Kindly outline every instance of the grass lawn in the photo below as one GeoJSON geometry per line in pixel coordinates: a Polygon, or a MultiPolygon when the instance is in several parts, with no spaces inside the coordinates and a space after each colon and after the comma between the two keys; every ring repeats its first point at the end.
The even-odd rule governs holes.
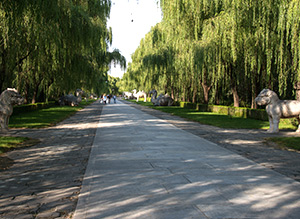
{"type": "MultiPolygon", "coordinates": [[[[204,124],[215,126],[223,128],[248,129],[269,129],[269,121],[264,121],[252,119],[248,119],[237,117],[228,116],[210,112],[203,112],[197,111],[193,109],[182,108],[177,106],[167,107],[159,106],[161,107],[154,107],[152,103],[150,102],[145,103],[139,100],[138,104],[150,107],[168,113],[185,118],[189,120],[198,122],[204,124]]],[[[300,151],[300,137],[276,137],[272,138],[267,138],[266,141],[274,142],[283,149],[289,148],[300,151]]],[[[297,130],[296,124],[292,124],[286,120],[282,119],[281,120],[279,125],[279,129],[297,130]]],[[[135,100],[129,100],[132,102],[137,103],[135,100]]]]}
{"type": "Polygon", "coordinates": [[[37,110],[21,113],[17,115],[12,115],[10,118],[9,124],[9,128],[41,128],[48,127],[57,123],[67,118],[75,113],[79,110],[84,108],[87,105],[95,101],[92,100],[87,102],[86,101],[82,101],[79,106],[71,107],[73,106],[53,106],[49,108],[37,110]]]}
{"type": "MultiPolygon", "coordinates": [[[[209,112],[201,112],[194,109],[182,108],[178,106],[170,106],[172,107],[164,106],[154,107],[151,102],[141,102],[143,101],[136,102],[136,100],[129,100],[132,102],[153,108],[168,113],[185,118],[189,120],[198,122],[202,124],[212,125],[223,128],[249,129],[269,129],[269,122],[267,121],[236,117],[209,112]]],[[[282,119],[279,125],[279,129],[287,129],[296,130],[297,127],[289,123],[282,119]]]]}
{"type": "MultiPolygon", "coordinates": [[[[81,109],[82,109],[87,105],[91,104],[95,100],[89,100],[88,102],[82,101],[79,106],[74,107],[68,106],[52,106],[48,108],[31,111],[17,114],[10,117],[9,124],[9,128],[39,128],[48,127],[54,125],[59,122],[69,117],[81,109]]],[[[22,137],[16,137],[0,136],[0,154],[14,149],[27,146],[31,146],[39,143],[39,140],[22,137]]]]}
{"type": "Polygon", "coordinates": [[[4,136],[0,136],[0,154],[14,149],[33,145],[39,142],[39,140],[36,140],[25,137],[14,137],[4,136]]]}
{"type": "Polygon", "coordinates": [[[271,137],[273,138],[268,138],[265,140],[275,142],[279,147],[283,149],[287,149],[287,148],[295,150],[300,151],[300,137],[271,137]]]}

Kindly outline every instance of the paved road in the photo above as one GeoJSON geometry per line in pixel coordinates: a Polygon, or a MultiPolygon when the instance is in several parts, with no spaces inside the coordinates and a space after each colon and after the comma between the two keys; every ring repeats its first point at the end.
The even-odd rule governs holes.
{"type": "Polygon", "coordinates": [[[104,106],[94,140],[74,218],[178,218],[299,218],[300,212],[300,183],[259,165],[228,150],[197,136],[182,130],[168,123],[121,102],[104,106]]]}
{"type": "Polygon", "coordinates": [[[0,170],[0,219],[21,219],[44,218],[50,219],[55,218],[69,218],[73,215],[85,171],[102,109],[102,105],[98,102],[88,106],[71,117],[63,121],[55,126],[43,129],[14,129],[10,131],[9,135],[23,136],[38,139],[42,142],[34,146],[12,151],[0,156],[1,158],[6,157],[13,160],[13,165],[6,170],[0,170]]]}

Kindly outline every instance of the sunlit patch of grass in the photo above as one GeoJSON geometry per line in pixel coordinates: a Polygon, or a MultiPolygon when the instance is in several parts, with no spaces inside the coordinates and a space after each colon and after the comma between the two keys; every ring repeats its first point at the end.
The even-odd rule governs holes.
{"type": "Polygon", "coordinates": [[[291,149],[295,150],[300,151],[300,137],[271,137],[266,139],[266,140],[269,141],[276,143],[279,147],[287,149],[291,149]]]}
{"type": "Polygon", "coordinates": [[[209,112],[203,112],[197,111],[193,109],[190,109],[178,107],[157,107],[157,109],[180,117],[185,118],[189,120],[198,122],[202,124],[205,124],[219,127],[224,128],[248,129],[267,129],[268,127],[268,122],[259,120],[241,118],[239,117],[235,117],[209,112]]]}
{"type": "Polygon", "coordinates": [[[4,136],[0,136],[0,154],[8,151],[27,146],[31,146],[38,143],[40,141],[38,140],[32,139],[25,137],[18,137],[4,136]]]}
{"type": "Polygon", "coordinates": [[[69,117],[81,109],[82,109],[87,105],[93,102],[94,101],[85,102],[87,101],[82,101],[79,106],[71,107],[73,106],[53,106],[45,109],[41,109],[22,113],[20,113],[16,115],[12,115],[9,122],[9,128],[41,128],[48,127],[54,125],[63,120],[69,117]]]}
{"type": "MultiPolygon", "coordinates": [[[[178,106],[170,106],[172,107],[164,106],[154,107],[151,102],[145,102],[139,101],[138,104],[149,107],[184,118],[204,124],[215,126],[223,128],[248,129],[269,129],[269,122],[267,121],[258,120],[246,118],[234,117],[232,116],[219,114],[211,112],[201,112],[194,109],[183,108],[178,106]]],[[[282,120],[278,127],[281,129],[290,129],[295,130],[297,127],[294,125],[283,120],[282,120]]],[[[129,100],[132,102],[136,103],[136,100],[129,100]]]]}

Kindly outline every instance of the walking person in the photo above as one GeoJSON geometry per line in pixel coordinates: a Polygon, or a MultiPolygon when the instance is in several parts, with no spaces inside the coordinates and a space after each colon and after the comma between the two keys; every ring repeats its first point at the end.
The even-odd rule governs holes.
{"type": "Polygon", "coordinates": [[[113,95],[114,103],[116,103],[116,95],[113,95]]]}
{"type": "Polygon", "coordinates": [[[103,97],[103,103],[106,104],[107,98],[106,94],[104,94],[103,97]]]}
{"type": "Polygon", "coordinates": [[[111,95],[112,94],[109,94],[108,96],[107,94],[108,102],[110,105],[111,95]]]}

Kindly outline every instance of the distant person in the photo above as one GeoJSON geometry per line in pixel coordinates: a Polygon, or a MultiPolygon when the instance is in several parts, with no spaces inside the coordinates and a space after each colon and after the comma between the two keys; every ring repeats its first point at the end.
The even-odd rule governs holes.
{"type": "Polygon", "coordinates": [[[114,103],[116,103],[116,95],[113,95],[114,103]]]}
{"type": "Polygon", "coordinates": [[[107,94],[108,102],[110,105],[111,94],[109,94],[108,96],[107,94]]]}
{"type": "Polygon", "coordinates": [[[104,94],[103,97],[103,103],[106,104],[107,98],[106,94],[104,94]]]}
{"type": "Polygon", "coordinates": [[[103,95],[101,95],[100,99],[100,103],[103,103],[103,95]]]}

